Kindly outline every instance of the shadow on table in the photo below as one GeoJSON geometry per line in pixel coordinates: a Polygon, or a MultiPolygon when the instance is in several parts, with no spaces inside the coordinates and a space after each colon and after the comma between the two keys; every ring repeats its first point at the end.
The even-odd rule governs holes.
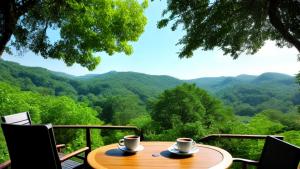
{"type": "Polygon", "coordinates": [[[182,156],[175,154],[172,153],[166,150],[167,151],[162,151],[160,154],[161,156],[172,159],[183,159],[191,157],[193,155],[188,155],[182,156]]]}
{"type": "Polygon", "coordinates": [[[108,156],[122,157],[127,156],[131,156],[136,154],[137,153],[132,153],[124,152],[119,149],[111,149],[107,151],[104,153],[108,156]]]}

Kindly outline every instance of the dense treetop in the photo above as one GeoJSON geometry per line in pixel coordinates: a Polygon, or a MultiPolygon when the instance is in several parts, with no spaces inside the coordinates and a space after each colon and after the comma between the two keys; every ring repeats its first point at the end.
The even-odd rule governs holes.
{"type": "Polygon", "coordinates": [[[169,0],[167,8],[162,14],[166,17],[160,21],[158,25],[159,28],[164,27],[171,21],[173,21],[172,30],[178,29],[176,28],[182,25],[186,33],[177,43],[184,46],[180,52],[179,57],[192,57],[193,51],[199,48],[206,50],[210,50],[219,47],[224,51],[224,54],[230,54],[233,58],[237,58],[242,52],[246,52],[250,54],[254,54],[263,46],[265,41],[270,40],[276,41],[278,46],[288,46],[292,45],[300,51],[300,34],[299,30],[300,24],[300,2],[296,0],[240,0],[236,1],[230,0],[200,0],[196,1],[176,0],[169,0]]]}
{"type": "Polygon", "coordinates": [[[139,4],[137,0],[82,0],[78,1],[68,0],[26,0],[22,1],[8,0],[1,1],[0,14],[0,57],[5,49],[9,49],[12,45],[18,50],[29,49],[35,53],[40,55],[45,58],[53,58],[63,60],[67,65],[71,65],[77,63],[91,70],[100,62],[100,57],[95,57],[96,52],[105,52],[111,55],[117,52],[123,52],[130,55],[133,51],[131,44],[128,42],[136,41],[143,32],[147,21],[143,14],[144,10],[147,6],[147,0],[139,4]],[[60,36],[57,40],[53,37],[49,37],[49,30],[56,30],[60,32],[60,36]],[[11,42],[10,46],[8,46],[9,39],[11,42]]]}

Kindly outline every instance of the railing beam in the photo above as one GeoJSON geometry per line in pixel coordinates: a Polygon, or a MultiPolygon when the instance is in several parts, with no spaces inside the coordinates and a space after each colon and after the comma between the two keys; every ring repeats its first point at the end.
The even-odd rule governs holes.
{"type": "Polygon", "coordinates": [[[6,161],[4,163],[0,164],[0,169],[6,169],[10,166],[11,162],[10,160],[6,161]]]}
{"type": "MultiPolygon", "coordinates": [[[[212,135],[208,135],[198,140],[198,141],[203,142],[211,141],[211,140],[223,138],[228,139],[228,138],[231,139],[264,139],[269,135],[253,135],[237,134],[210,134],[212,135]]],[[[272,135],[272,136],[277,138],[283,140],[284,137],[282,136],[276,135],[272,135]]]]}
{"type": "Polygon", "coordinates": [[[144,138],[142,130],[135,126],[107,126],[91,125],[53,125],[53,128],[58,128],[73,129],[71,128],[76,129],[88,129],[86,128],[93,129],[100,129],[117,130],[132,130],[136,133],[134,134],[140,135],[142,141],[144,138]]]}

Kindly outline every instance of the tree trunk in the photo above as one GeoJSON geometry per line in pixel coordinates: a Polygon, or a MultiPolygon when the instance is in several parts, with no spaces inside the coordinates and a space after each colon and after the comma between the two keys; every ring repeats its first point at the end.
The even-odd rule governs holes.
{"type": "Polygon", "coordinates": [[[2,14],[3,21],[2,26],[0,37],[0,58],[5,50],[5,48],[11,37],[15,28],[18,18],[18,17],[16,14],[16,8],[14,0],[4,0],[2,3],[0,10],[0,14],[2,14]]]}
{"type": "Polygon", "coordinates": [[[269,8],[268,13],[270,20],[271,23],[283,37],[286,41],[294,45],[299,52],[300,54],[300,42],[297,38],[290,34],[287,28],[285,27],[280,18],[279,11],[278,9],[280,0],[269,0],[269,8]]]}

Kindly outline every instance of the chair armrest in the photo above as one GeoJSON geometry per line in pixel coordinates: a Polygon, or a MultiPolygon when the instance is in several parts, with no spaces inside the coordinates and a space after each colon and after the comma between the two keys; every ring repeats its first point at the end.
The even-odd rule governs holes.
{"type": "Polygon", "coordinates": [[[58,150],[60,148],[64,148],[65,146],[65,144],[57,144],[56,147],[58,150]]]}
{"type": "Polygon", "coordinates": [[[82,148],[71,153],[67,154],[60,158],[61,163],[62,162],[67,160],[81,153],[89,150],[89,147],[85,147],[83,148],[82,148]]]}
{"type": "Polygon", "coordinates": [[[236,162],[240,162],[245,163],[251,165],[258,166],[259,162],[257,161],[247,159],[239,158],[233,158],[233,161],[236,162]]]}
{"type": "Polygon", "coordinates": [[[58,152],[61,152],[61,149],[64,148],[65,148],[65,144],[57,144],[56,147],[58,152]]]}
{"type": "Polygon", "coordinates": [[[11,163],[11,162],[9,159],[8,161],[4,161],[6,162],[0,164],[0,169],[5,169],[9,167],[11,163]]]}

